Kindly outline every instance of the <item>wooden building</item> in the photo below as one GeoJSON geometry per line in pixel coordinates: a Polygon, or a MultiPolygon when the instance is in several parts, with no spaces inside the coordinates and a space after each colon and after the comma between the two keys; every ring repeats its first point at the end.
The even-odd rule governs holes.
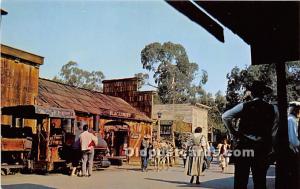
{"type": "Polygon", "coordinates": [[[154,92],[152,91],[138,91],[139,80],[136,76],[132,78],[124,78],[120,79],[104,80],[103,83],[103,93],[109,95],[122,98],[124,100],[137,109],[142,112],[149,117],[151,117],[152,113],[153,96],[154,92]]]}
{"type": "MultiPolygon", "coordinates": [[[[151,134],[152,120],[142,113],[120,98],[102,94],[102,93],[63,84],[49,80],[39,78],[39,92],[37,104],[44,107],[55,107],[75,110],[76,120],[78,123],[82,121],[86,122],[90,127],[99,132],[102,137],[109,134],[112,139],[112,152],[114,156],[125,156],[125,148],[130,147],[134,149],[139,148],[142,139],[145,134],[151,134]]],[[[133,161],[140,160],[135,155],[129,159],[133,161]]]]}
{"type": "MultiPolygon", "coordinates": [[[[39,67],[44,63],[44,58],[40,56],[11,47],[1,44],[1,107],[13,106],[22,105],[35,105],[38,94],[38,89],[39,67]]],[[[1,116],[1,124],[10,124],[12,120],[10,117],[5,116],[1,116]]]]}
{"type": "MultiPolygon", "coordinates": [[[[66,124],[62,118],[63,115],[57,118],[53,117],[44,121],[39,121],[25,118],[21,115],[24,108],[32,108],[40,107],[46,114],[52,111],[64,112],[62,110],[75,111],[75,130],[78,122],[85,122],[103,137],[108,133],[112,139],[112,153],[116,156],[124,156],[126,147],[139,148],[142,139],[145,134],[151,134],[152,126],[152,120],[143,113],[139,111],[121,98],[110,96],[97,92],[63,84],[49,80],[39,78],[39,66],[43,64],[44,58],[40,56],[4,45],[1,45],[1,108],[7,107],[5,115],[1,115],[1,124],[9,126],[12,125],[19,127],[31,127],[34,135],[39,132],[37,128],[40,122],[43,123],[42,128],[54,127],[61,127],[66,124]],[[18,114],[22,119],[12,116],[6,116],[18,114]],[[20,113],[15,109],[20,108],[20,113]],[[12,108],[15,112],[9,112],[12,108]]],[[[139,158],[134,156],[129,160],[139,160],[139,158]]]]}

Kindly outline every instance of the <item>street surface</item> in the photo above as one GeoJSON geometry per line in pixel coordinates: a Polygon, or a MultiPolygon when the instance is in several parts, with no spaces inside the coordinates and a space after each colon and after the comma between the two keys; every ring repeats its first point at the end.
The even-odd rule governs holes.
{"type": "MultiPolygon", "coordinates": [[[[164,170],[159,172],[154,171],[152,166],[148,172],[141,172],[138,166],[133,166],[125,165],[120,167],[112,166],[109,168],[97,171],[94,171],[92,177],[73,177],[61,174],[50,174],[46,176],[33,174],[29,175],[22,174],[2,176],[2,188],[7,189],[13,189],[17,188],[24,189],[51,189],[55,188],[64,189],[85,189],[83,188],[91,189],[95,188],[108,189],[168,189],[179,188],[190,189],[194,188],[207,189],[233,189],[233,167],[231,164],[225,173],[221,173],[221,170],[215,162],[211,166],[211,168],[205,171],[205,175],[200,177],[201,185],[191,184],[189,182],[190,177],[183,174],[184,168],[180,165],[173,167],[168,170],[164,170]]],[[[268,181],[268,188],[275,188],[275,178],[274,167],[270,167],[267,179],[268,181]]],[[[249,179],[249,189],[253,188],[252,179],[249,179]]]]}

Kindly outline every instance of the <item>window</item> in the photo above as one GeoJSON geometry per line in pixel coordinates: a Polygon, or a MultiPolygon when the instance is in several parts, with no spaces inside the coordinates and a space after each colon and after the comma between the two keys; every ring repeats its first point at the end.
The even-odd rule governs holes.
{"type": "Polygon", "coordinates": [[[161,132],[160,130],[161,133],[159,134],[164,135],[170,135],[171,133],[172,127],[171,129],[172,125],[161,125],[160,128],[161,132]]]}

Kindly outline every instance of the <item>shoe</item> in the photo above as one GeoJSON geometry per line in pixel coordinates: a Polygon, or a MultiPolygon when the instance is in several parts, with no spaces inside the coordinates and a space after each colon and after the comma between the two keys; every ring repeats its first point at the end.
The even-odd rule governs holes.
{"type": "Polygon", "coordinates": [[[196,184],[200,184],[199,180],[199,176],[197,176],[196,183],[196,184]]]}
{"type": "Polygon", "coordinates": [[[190,182],[192,185],[194,178],[194,177],[192,175],[190,182]]]}

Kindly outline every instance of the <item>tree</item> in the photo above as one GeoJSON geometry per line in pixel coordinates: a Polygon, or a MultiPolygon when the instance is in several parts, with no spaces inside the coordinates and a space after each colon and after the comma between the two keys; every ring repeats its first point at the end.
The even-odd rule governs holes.
{"type": "Polygon", "coordinates": [[[77,63],[73,61],[69,61],[67,64],[63,65],[60,71],[59,76],[56,76],[52,79],[55,81],[70,85],[87,89],[91,90],[100,91],[102,90],[102,80],[103,80],[105,76],[104,75],[101,71],[94,71],[90,72],[79,68],[77,63]]]}
{"type": "MultiPolygon", "coordinates": [[[[244,92],[247,86],[250,86],[254,80],[258,80],[262,81],[267,85],[271,87],[273,91],[271,94],[267,95],[266,99],[270,101],[277,101],[277,89],[276,84],[277,79],[276,74],[275,65],[254,65],[252,66],[246,67],[243,69],[236,67],[233,68],[230,73],[227,74],[228,85],[227,86],[226,98],[228,102],[227,109],[232,107],[243,100],[244,92]]],[[[299,85],[300,81],[300,61],[291,62],[287,63],[287,91],[288,101],[292,101],[300,99],[300,92],[296,90],[297,85],[299,85]]]]}
{"type": "Polygon", "coordinates": [[[138,89],[139,89],[147,83],[145,82],[149,79],[149,75],[146,73],[138,73],[133,76],[137,77],[139,82],[138,83],[138,89]]]}
{"type": "Polygon", "coordinates": [[[188,102],[192,99],[196,98],[202,88],[202,85],[206,83],[208,75],[205,71],[202,71],[199,84],[195,84],[194,81],[198,75],[198,69],[199,69],[197,64],[189,61],[187,54],[184,47],[179,44],[175,44],[171,42],[167,42],[162,44],[156,42],[148,45],[141,51],[141,62],[144,69],[154,72],[153,77],[155,82],[158,86],[158,94],[162,103],[184,103],[188,102]]]}

